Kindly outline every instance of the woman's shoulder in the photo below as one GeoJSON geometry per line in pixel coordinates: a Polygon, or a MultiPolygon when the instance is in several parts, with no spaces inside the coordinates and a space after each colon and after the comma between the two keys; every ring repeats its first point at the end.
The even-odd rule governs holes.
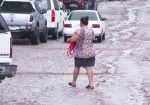
{"type": "Polygon", "coordinates": [[[91,28],[87,28],[91,31],[93,31],[93,29],[91,28]]]}

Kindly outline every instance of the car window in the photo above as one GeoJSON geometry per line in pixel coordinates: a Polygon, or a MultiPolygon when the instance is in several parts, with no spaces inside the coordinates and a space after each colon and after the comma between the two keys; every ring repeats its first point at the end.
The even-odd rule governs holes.
{"type": "Polygon", "coordinates": [[[57,0],[53,0],[54,5],[55,9],[55,10],[59,10],[59,5],[57,0]]]}
{"type": "Polygon", "coordinates": [[[31,13],[35,11],[34,8],[33,8],[31,3],[29,2],[17,2],[9,1],[5,1],[2,6],[1,8],[1,12],[14,13],[31,13]]]}
{"type": "Polygon", "coordinates": [[[43,9],[50,10],[51,8],[50,0],[41,0],[43,1],[39,0],[36,0],[39,5],[40,8],[43,9]]]}
{"type": "Polygon", "coordinates": [[[3,32],[7,32],[9,30],[6,23],[1,15],[0,16],[0,33],[3,32]]]}
{"type": "Polygon", "coordinates": [[[89,18],[89,20],[93,20],[94,21],[98,20],[97,16],[95,12],[72,12],[69,17],[68,20],[80,20],[81,16],[82,17],[88,16],[89,18]]]}

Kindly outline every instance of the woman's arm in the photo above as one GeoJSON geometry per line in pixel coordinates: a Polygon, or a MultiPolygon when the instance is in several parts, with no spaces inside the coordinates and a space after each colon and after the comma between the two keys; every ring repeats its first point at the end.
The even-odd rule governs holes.
{"type": "Polygon", "coordinates": [[[75,42],[79,39],[79,35],[76,33],[74,33],[72,37],[68,39],[68,42],[75,42]]]}

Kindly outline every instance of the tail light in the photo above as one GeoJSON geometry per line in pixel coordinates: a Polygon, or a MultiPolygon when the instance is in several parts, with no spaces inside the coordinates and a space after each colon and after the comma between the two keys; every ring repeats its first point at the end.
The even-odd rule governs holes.
{"type": "Polygon", "coordinates": [[[33,16],[31,14],[30,16],[30,22],[34,21],[33,20],[33,16]]]}
{"type": "Polygon", "coordinates": [[[92,28],[100,28],[100,25],[98,24],[94,24],[93,23],[92,28]]]}
{"type": "Polygon", "coordinates": [[[32,22],[28,22],[26,25],[26,29],[32,29],[32,22]]]}
{"type": "Polygon", "coordinates": [[[71,28],[73,26],[70,24],[64,24],[64,27],[67,28],[71,28]]]}
{"type": "Polygon", "coordinates": [[[52,20],[50,21],[55,22],[55,13],[54,9],[51,11],[52,15],[52,20]]]}
{"type": "Polygon", "coordinates": [[[10,38],[10,58],[12,58],[12,38],[10,38]]]}

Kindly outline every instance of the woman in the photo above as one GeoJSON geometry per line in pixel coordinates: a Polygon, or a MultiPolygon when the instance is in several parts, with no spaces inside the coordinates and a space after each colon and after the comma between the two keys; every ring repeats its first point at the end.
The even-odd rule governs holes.
{"type": "Polygon", "coordinates": [[[70,38],[69,37],[68,42],[75,42],[76,44],[76,46],[74,50],[74,54],[75,66],[73,74],[73,78],[72,82],[69,82],[69,85],[73,87],[76,87],[76,81],[79,74],[80,67],[84,67],[86,69],[89,81],[89,84],[85,87],[89,89],[94,89],[93,82],[93,75],[92,66],[96,65],[95,64],[95,52],[93,48],[93,45],[94,33],[92,29],[88,28],[88,17],[82,17],[80,20],[80,26],[81,28],[75,31],[74,35],[70,38]]]}

